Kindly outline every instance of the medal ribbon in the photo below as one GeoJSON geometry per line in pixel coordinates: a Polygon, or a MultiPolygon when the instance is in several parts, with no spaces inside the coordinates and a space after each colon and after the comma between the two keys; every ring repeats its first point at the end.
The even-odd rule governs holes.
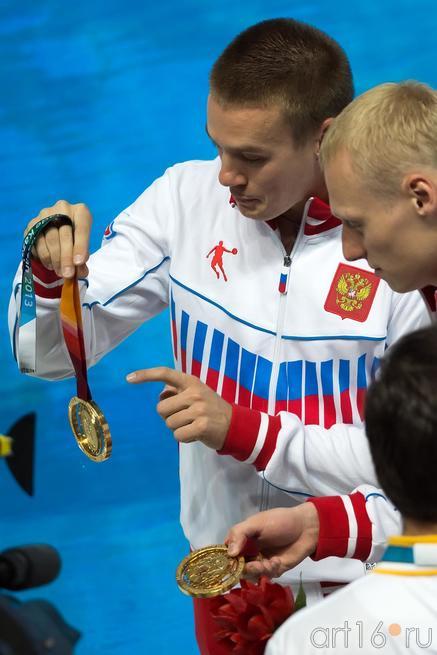
{"type": "Polygon", "coordinates": [[[32,226],[27,233],[24,239],[22,249],[22,274],[21,293],[20,314],[18,322],[18,346],[17,350],[19,367],[21,372],[26,373],[35,373],[36,367],[36,336],[37,332],[36,315],[36,300],[33,280],[33,276],[31,258],[31,252],[37,238],[42,231],[51,223],[58,221],[61,215],[57,214],[43,219],[32,226]],[[24,335],[28,338],[23,339],[24,335]]]}
{"type": "Polygon", "coordinates": [[[61,324],[65,342],[75,371],[77,383],[77,394],[80,399],[88,401],[92,399],[90,390],[87,379],[87,370],[83,331],[80,296],[78,284],[76,276],[72,279],[65,279],[62,290],[60,305],[61,324]]]}
{"type": "MultiPolygon", "coordinates": [[[[71,219],[63,215],[57,214],[42,219],[31,227],[24,238],[22,250],[22,288],[20,310],[18,340],[18,356],[20,372],[35,373],[36,367],[36,348],[37,330],[36,301],[33,278],[31,254],[32,249],[38,237],[50,223],[61,225],[71,223],[71,219]],[[24,341],[23,336],[27,337],[24,341]]],[[[87,380],[87,371],[83,332],[80,297],[77,279],[65,279],[63,284],[60,307],[62,329],[65,341],[76,375],[78,397],[84,400],[91,400],[91,395],[87,380]]]]}

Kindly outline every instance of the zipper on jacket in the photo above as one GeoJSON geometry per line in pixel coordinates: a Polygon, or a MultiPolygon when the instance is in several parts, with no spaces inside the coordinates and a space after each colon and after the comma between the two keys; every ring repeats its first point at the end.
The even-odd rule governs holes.
{"type": "Polygon", "coordinates": [[[283,265],[280,276],[279,284],[278,289],[282,295],[286,295],[288,290],[289,276],[291,261],[291,256],[287,255],[284,258],[283,265]]]}
{"type": "MultiPolygon", "coordinates": [[[[280,295],[274,350],[271,375],[269,387],[268,408],[267,410],[269,415],[274,415],[275,411],[276,397],[276,389],[280,364],[279,360],[280,356],[281,342],[283,331],[287,297],[292,259],[290,255],[285,253],[279,279],[278,291],[280,295]]],[[[264,479],[263,481],[260,508],[260,512],[269,508],[269,496],[270,486],[264,479]]]]}
{"type": "Polygon", "coordinates": [[[279,368],[280,364],[279,359],[283,331],[287,297],[292,259],[290,255],[285,255],[280,275],[278,290],[280,294],[276,334],[272,366],[272,371],[269,389],[268,414],[275,414],[276,394],[276,388],[279,368]]]}
{"type": "Polygon", "coordinates": [[[268,405],[268,414],[275,415],[276,395],[276,389],[280,364],[279,359],[283,333],[284,329],[284,323],[287,300],[287,295],[290,282],[291,272],[291,265],[294,256],[300,243],[304,230],[310,205],[313,199],[312,197],[307,200],[303,211],[301,225],[290,254],[287,253],[281,241],[280,242],[283,258],[283,263],[280,274],[278,290],[280,294],[278,313],[271,378],[270,379],[268,405]]]}
{"type": "MultiPolygon", "coordinates": [[[[276,397],[276,390],[280,365],[280,354],[284,325],[287,300],[287,296],[291,274],[291,265],[293,260],[293,256],[301,240],[305,225],[309,208],[313,199],[314,198],[310,198],[305,205],[302,217],[301,226],[290,254],[287,253],[281,241],[280,244],[283,255],[283,262],[279,279],[278,291],[280,294],[274,350],[271,375],[269,387],[268,408],[268,415],[275,415],[276,397]]],[[[269,508],[269,497],[270,485],[263,479],[263,485],[260,508],[261,511],[269,508]]]]}

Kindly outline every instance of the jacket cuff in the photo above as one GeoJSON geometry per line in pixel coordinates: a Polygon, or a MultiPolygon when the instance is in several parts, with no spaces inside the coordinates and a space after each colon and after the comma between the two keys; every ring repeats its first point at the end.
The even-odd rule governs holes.
{"type": "Polygon", "coordinates": [[[224,445],[218,453],[222,455],[230,455],[240,461],[253,464],[258,471],[265,469],[275,450],[278,436],[281,426],[280,416],[270,416],[262,412],[233,404],[232,417],[224,445]]]}
{"type": "Polygon", "coordinates": [[[44,267],[40,261],[32,259],[32,272],[36,297],[37,296],[52,299],[61,297],[63,282],[63,278],[58,276],[55,272],[44,267]]]}
{"type": "Polygon", "coordinates": [[[363,494],[357,492],[347,496],[339,496],[312,498],[307,501],[313,503],[317,509],[320,525],[318,546],[311,558],[316,561],[330,556],[347,557],[367,561],[372,548],[372,524],[366,510],[366,501],[363,494]]]}

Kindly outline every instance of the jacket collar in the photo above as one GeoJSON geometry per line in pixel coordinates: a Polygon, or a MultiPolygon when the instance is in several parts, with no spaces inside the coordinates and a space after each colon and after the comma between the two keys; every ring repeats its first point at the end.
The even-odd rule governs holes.
{"type": "Polygon", "coordinates": [[[304,232],[305,235],[312,235],[319,234],[331,229],[338,227],[342,223],[339,219],[332,215],[329,205],[323,201],[316,197],[312,198],[307,210],[304,232]]]}
{"type": "Polygon", "coordinates": [[[432,534],[430,535],[423,535],[401,536],[391,537],[388,541],[388,546],[380,563],[375,567],[374,572],[380,574],[412,576],[433,576],[437,575],[437,535],[432,534]]]}
{"type": "MultiPolygon", "coordinates": [[[[305,222],[304,234],[308,236],[319,234],[339,226],[341,221],[332,215],[328,204],[316,197],[310,199],[305,208],[304,214],[305,222]]],[[[266,222],[274,231],[277,227],[277,223],[276,219],[272,219],[266,222]]],[[[233,208],[237,205],[231,193],[229,197],[229,203],[233,208]]]]}

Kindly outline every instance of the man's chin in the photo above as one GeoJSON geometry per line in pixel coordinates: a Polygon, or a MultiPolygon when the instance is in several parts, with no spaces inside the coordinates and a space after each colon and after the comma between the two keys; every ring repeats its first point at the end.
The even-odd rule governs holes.
{"type": "Polygon", "coordinates": [[[407,280],[390,276],[383,273],[379,275],[389,286],[392,290],[398,293],[407,293],[421,288],[427,285],[421,285],[420,281],[415,282],[414,280],[407,280]]]}
{"type": "Polygon", "coordinates": [[[237,206],[241,214],[246,217],[252,219],[261,221],[265,221],[272,220],[272,217],[265,212],[261,206],[254,206],[253,208],[245,206],[237,202],[237,206]]]}
{"type": "Polygon", "coordinates": [[[252,211],[246,208],[241,207],[237,205],[239,210],[242,215],[248,218],[256,220],[267,220],[269,219],[265,218],[263,214],[258,211],[254,210],[252,211]]]}

